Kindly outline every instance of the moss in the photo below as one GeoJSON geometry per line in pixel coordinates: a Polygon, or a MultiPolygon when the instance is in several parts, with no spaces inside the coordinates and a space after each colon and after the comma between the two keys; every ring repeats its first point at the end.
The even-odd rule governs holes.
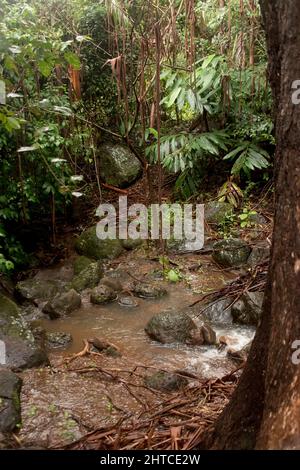
{"type": "Polygon", "coordinates": [[[105,259],[112,259],[118,256],[122,253],[123,249],[120,240],[116,239],[107,239],[103,240],[98,238],[96,232],[96,225],[84,231],[80,236],[75,243],[75,247],[78,253],[87,257],[92,258],[96,260],[105,259]]]}

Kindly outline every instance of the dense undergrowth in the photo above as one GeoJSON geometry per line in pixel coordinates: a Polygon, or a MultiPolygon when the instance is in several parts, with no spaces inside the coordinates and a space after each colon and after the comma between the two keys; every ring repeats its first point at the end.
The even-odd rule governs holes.
{"type": "Polygon", "coordinates": [[[78,198],[85,204],[96,194],[105,200],[105,192],[99,180],[97,148],[102,141],[122,142],[130,147],[143,163],[145,173],[152,166],[156,172],[172,173],[176,176],[172,196],[173,200],[186,200],[201,193],[204,180],[208,181],[212,174],[218,174],[218,185],[212,189],[215,197],[229,202],[239,211],[238,222],[247,223],[251,209],[243,207],[254,189],[259,192],[270,178],[274,145],[271,95],[266,75],[266,53],[258,2],[234,0],[224,6],[223,0],[160,0],[155,6],[152,2],[119,0],[69,0],[62,2],[56,0],[2,1],[0,32],[0,272],[9,273],[28,265],[35,244],[26,243],[26,234],[39,230],[54,243],[57,221],[61,218],[68,221],[78,198]]]}

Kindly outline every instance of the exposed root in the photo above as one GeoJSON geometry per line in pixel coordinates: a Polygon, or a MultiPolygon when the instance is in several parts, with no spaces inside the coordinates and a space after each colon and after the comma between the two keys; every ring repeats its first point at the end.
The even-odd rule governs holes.
{"type": "Polygon", "coordinates": [[[151,389],[147,389],[155,394],[153,402],[145,401],[144,391],[147,387],[137,381],[142,377],[134,371],[128,371],[117,369],[105,369],[101,367],[90,367],[70,369],[79,373],[100,373],[111,379],[120,382],[130,394],[143,407],[139,413],[131,413],[122,409],[109,398],[112,406],[122,415],[116,424],[104,426],[88,433],[80,439],[64,447],[64,449],[125,450],[151,449],[164,450],[187,450],[195,448],[201,440],[203,434],[215,421],[227,403],[235,387],[237,380],[235,374],[242,366],[220,379],[208,380],[187,387],[179,392],[165,394],[151,389]]]}

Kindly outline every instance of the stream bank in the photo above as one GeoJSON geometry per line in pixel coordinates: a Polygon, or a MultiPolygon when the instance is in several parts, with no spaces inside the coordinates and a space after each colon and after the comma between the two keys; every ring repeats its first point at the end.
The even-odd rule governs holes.
{"type": "MultiPolygon", "coordinates": [[[[16,286],[17,295],[24,300],[19,308],[22,321],[30,324],[36,347],[47,353],[47,360],[31,365],[12,367],[23,382],[20,398],[21,422],[16,444],[23,447],[60,448],[82,441],[85,435],[100,429],[116,429],[125,420],[128,426],[136,426],[141,414],[153,408],[163,411],[166,401],[179,399],[181,406],[185,407],[185,397],[191,393],[195,403],[196,389],[199,394],[198,406],[205,402],[208,407],[205,423],[209,413],[220,412],[233,389],[239,374],[230,374],[246,360],[246,351],[254,335],[261,306],[261,296],[242,297],[234,306],[226,299],[207,305],[207,301],[196,302],[202,297],[226,287],[251,267],[236,267],[227,243],[216,250],[206,248],[203,253],[187,253],[177,250],[169,253],[163,273],[162,261],[154,250],[144,245],[132,246],[116,251],[112,259],[96,262],[74,253],[57,266],[38,271],[30,281],[23,281],[16,286]],[[177,316],[188,317],[196,333],[186,340],[153,340],[145,331],[152,319],[164,314],[172,320],[177,316]],[[208,383],[217,388],[228,387],[222,397],[212,394],[212,399],[204,400],[203,394],[208,383]],[[166,274],[172,269],[176,274],[176,282],[172,282],[166,274]],[[107,345],[99,348],[94,338],[107,345]],[[219,263],[222,256],[226,259],[222,267],[219,263]],[[88,341],[89,349],[84,348],[88,341]]],[[[246,246],[244,242],[238,244],[238,256],[252,256],[258,249],[246,246]]],[[[184,422],[186,410],[177,416],[184,422]]],[[[168,323],[167,330],[169,334],[173,327],[168,323]]]]}

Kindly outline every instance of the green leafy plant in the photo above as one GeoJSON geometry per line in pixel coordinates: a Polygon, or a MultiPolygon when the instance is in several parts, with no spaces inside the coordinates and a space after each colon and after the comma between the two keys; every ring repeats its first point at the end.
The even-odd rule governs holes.
{"type": "Polygon", "coordinates": [[[235,161],[230,172],[234,175],[238,175],[243,170],[248,176],[249,172],[256,169],[260,170],[268,168],[269,164],[270,157],[267,151],[263,150],[263,149],[253,142],[240,142],[236,148],[224,156],[224,160],[235,160],[235,161]]]}

